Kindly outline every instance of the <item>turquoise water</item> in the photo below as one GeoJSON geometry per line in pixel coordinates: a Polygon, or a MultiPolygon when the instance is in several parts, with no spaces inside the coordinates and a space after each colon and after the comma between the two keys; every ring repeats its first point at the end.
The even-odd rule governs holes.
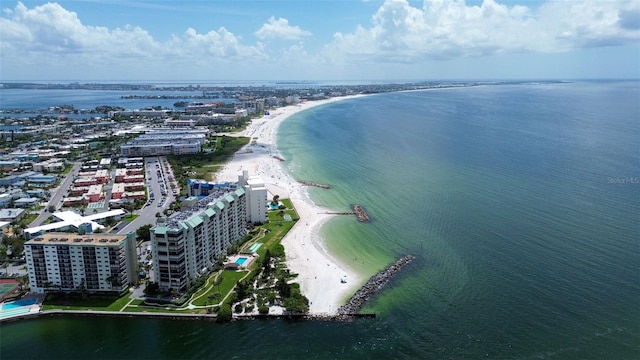
{"type": "Polygon", "coordinates": [[[335,217],[322,229],[331,251],[360,272],[373,274],[403,255],[412,254],[417,257],[381,292],[367,303],[366,312],[377,312],[377,318],[341,323],[314,321],[242,321],[229,324],[154,319],[58,317],[2,324],[1,358],[204,358],[208,357],[310,359],[432,358],[547,359],[636,359],[640,357],[640,243],[640,100],[640,82],[578,82],[567,84],[508,85],[383,94],[316,107],[285,121],[279,130],[278,143],[287,167],[297,179],[332,185],[331,189],[309,188],[314,201],[333,210],[347,210],[355,203],[365,206],[372,220],[369,224],[358,223],[353,217],[335,217]]]}
{"type": "Polygon", "coordinates": [[[238,257],[235,261],[235,263],[241,266],[247,261],[247,258],[245,257],[238,257]]]}

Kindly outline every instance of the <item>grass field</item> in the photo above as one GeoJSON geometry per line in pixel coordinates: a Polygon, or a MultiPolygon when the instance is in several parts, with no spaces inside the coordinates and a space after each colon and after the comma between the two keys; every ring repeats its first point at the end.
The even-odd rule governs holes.
{"type": "Polygon", "coordinates": [[[91,296],[86,299],[82,299],[78,296],[72,296],[70,295],[64,296],[52,294],[48,295],[42,306],[42,310],[51,310],[55,309],[70,310],[82,310],[105,311],[118,311],[126,305],[130,299],[129,296],[129,292],[120,297],[112,296],[91,296]]]}

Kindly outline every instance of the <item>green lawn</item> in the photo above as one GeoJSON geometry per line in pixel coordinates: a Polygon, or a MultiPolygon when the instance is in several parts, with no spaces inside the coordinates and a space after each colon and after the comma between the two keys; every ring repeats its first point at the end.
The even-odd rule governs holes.
{"type": "Polygon", "coordinates": [[[120,297],[111,296],[101,296],[91,295],[86,299],[82,299],[76,295],[65,295],[65,296],[53,294],[48,295],[43,304],[42,310],[82,310],[105,311],[119,311],[130,301],[129,292],[120,297]]]}
{"type": "Polygon", "coordinates": [[[210,285],[205,295],[198,298],[193,301],[193,305],[200,306],[211,305],[211,301],[209,300],[208,296],[218,292],[220,293],[220,301],[227,296],[227,295],[241,278],[245,276],[249,271],[242,271],[224,270],[221,275],[222,277],[222,281],[219,286],[217,285],[210,285]]]}
{"type": "Polygon", "coordinates": [[[134,220],[138,217],[139,217],[139,215],[129,213],[131,214],[127,214],[124,218],[124,221],[132,222],[134,220]]]}

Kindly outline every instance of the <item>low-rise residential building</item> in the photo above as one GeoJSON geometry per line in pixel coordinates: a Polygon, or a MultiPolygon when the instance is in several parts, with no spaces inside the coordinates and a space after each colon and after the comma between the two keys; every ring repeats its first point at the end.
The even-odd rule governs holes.
{"type": "Polygon", "coordinates": [[[86,205],[89,203],[89,199],[84,196],[71,196],[63,198],[62,203],[63,201],[63,206],[68,207],[76,206],[81,205],[86,205]]]}
{"type": "Polygon", "coordinates": [[[19,176],[15,175],[11,175],[4,177],[0,178],[0,186],[15,186],[19,182],[23,182],[24,184],[24,179],[19,176]]]}
{"type": "Polygon", "coordinates": [[[0,170],[5,171],[11,171],[19,168],[21,162],[17,160],[0,160],[0,170]]]}
{"type": "Polygon", "coordinates": [[[15,222],[20,220],[26,213],[24,209],[14,208],[8,208],[4,209],[0,209],[0,221],[15,222]]]}
{"type": "Polygon", "coordinates": [[[37,197],[43,199],[47,197],[48,195],[47,191],[42,189],[35,189],[33,190],[27,190],[26,193],[27,193],[29,197],[37,197]]]}
{"type": "Polygon", "coordinates": [[[94,185],[98,184],[98,181],[93,177],[82,177],[75,180],[74,179],[73,186],[76,187],[80,187],[94,185]]]}
{"type": "Polygon", "coordinates": [[[111,165],[111,159],[109,158],[104,158],[100,160],[99,167],[103,169],[108,169],[111,165]]]}
{"type": "Polygon", "coordinates": [[[10,194],[8,193],[3,193],[1,194],[0,195],[0,207],[4,208],[8,207],[12,200],[13,200],[10,194]]]}
{"type": "Polygon", "coordinates": [[[28,208],[34,206],[40,202],[40,199],[36,198],[24,197],[25,198],[21,198],[14,201],[14,206],[20,208],[28,208]]]}
{"type": "Polygon", "coordinates": [[[89,202],[98,202],[103,196],[103,185],[99,184],[95,185],[90,185],[88,190],[86,194],[83,195],[88,198],[89,202]]]}
{"type": "Polygon", "coordinates": [[[109,182],[110,178],[108,170],[104,169],[99,169],[101,170],[97,170],[94,176],[98,183],[103,184],[105,184],[109,182]]]}
{"type": "Polygon", "coordinates": [[[65,161],[61,159],[53,158],[45,161],[38,162],[33,164],[33,170],[43,172],[59,172],[65,169],[65,161]]]}
{"type": "Polygon", "coordinates": [[[28,176],[27,181],[30,185],[40,187],[48,187],[56,183],[57,177],[58,176],[52,175],[35,174],[35,175],[28,176]]]}

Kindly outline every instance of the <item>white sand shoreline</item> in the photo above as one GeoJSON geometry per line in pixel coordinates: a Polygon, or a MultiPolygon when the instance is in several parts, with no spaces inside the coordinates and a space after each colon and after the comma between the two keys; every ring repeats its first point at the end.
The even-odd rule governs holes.
{"type": "Polygon", "coordinates": [[[291,115],[309,108],[337,101],[358,97],[366,95],[354,95],[310,102],[274,109],[269,116],[253,120],[246,130],[237,135],[251,137],[256,141],[256,145],[249,144],[235,154],[229,162],[216,175],[215,181],[237,181],[238,174],[243,170],[248,170],[250,175],[258,175],[263,179],[271,197],[276,194],[283,198],[290,198],[301,219],[297,223],[282,240],[287,256],[287,265],[292,272],[299,274],[296,280],[300,285],[302,293],[310,300],[310,314],[335,314],[339,307],[344,304],[349,297],[355,293],[365,280],[364,276],[329,254],[320,235],[320,227],[334,215],[325,214],[328,210],[318,206],[309,199],[306,187],[294,180],[285,169],[282,162],[273,156],[281,156],[277,150],[276,138],[278,126],[291,115]],[[341,283],[342,277],[346,277],[347,283],[341,283]]]}

